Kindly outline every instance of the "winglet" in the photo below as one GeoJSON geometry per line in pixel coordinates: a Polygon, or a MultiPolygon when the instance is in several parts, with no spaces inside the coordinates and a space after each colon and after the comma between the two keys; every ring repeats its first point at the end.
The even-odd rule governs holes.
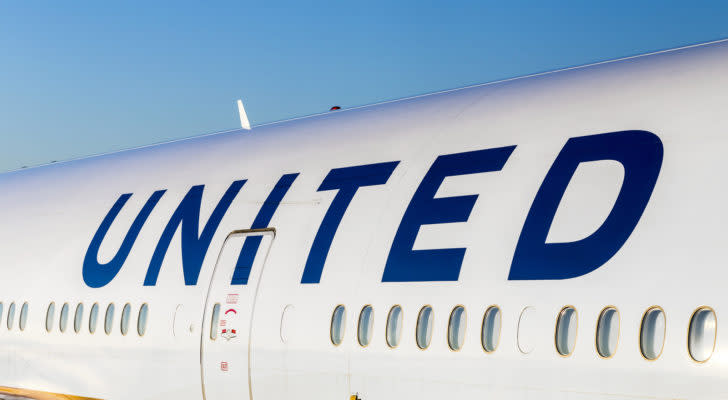
{"type": "Polygon", "coordinates": [[[246,130],[250,130],[251,128],[246,112],[243,105],[242,100],[238,99],[237,101],[237,105],[239,113],[241,128],[246,130]]]}

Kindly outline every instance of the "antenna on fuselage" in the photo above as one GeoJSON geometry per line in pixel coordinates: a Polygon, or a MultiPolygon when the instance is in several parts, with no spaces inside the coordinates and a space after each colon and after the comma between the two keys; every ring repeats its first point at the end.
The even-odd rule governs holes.
{"type": "Polygon", "coordinates": [[[243,105],[242,100],[238,99],[237,101],[237,105],[239,113],[241,128],[245,130],[250,130],[251,128],[246,112],[243,105]]]}

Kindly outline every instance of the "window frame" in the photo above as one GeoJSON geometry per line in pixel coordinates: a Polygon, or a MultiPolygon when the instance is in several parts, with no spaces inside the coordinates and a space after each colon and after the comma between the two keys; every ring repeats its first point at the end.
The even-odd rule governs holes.
{"type": "Polygon", "coordinates": [[[428,308],[430,309],[432,315],[431,318],[432,321],[430,325],[434,327],[434,308],[431,304],[426,304],[421,307],[417,315],[416,323],[415,328],[415,341],[417,348],[423,351],[428,349],[431,345],[432,340],[432,336],[434,333],[434,328],[432,330],[427,341],[427,345],[424,347],[420,346],[419,342],[418,337],[419,328],[423,311],[428,308]]]}
{"type": "Polygon", "coordinates": [[[595,338],[594,342],[596,354],[602,359],[610,359],[614,357],[617,353],[619,349],[619,345],[621,341],[621,313],[617,307],[613,305],[604,306],[597,316],[597,320],[595,326],[595,338]],[[601,320],[604,313],[611,309],[616,310],[618,326],[617,331],[617,340],[614,351],[610,356],[603,356],[599,349],[599,329],[601,320]]]}
{"type": "Polygon", "coordinates": [[[29,310],[29,305],[27,301],[26,300],[21,307],[18,324],[19,329],[22,333],[26,329],[29,310]]]}
{"type": "Polygon", "coordinates": [[[83,302],[79,302],[76,306],[74,313],[73,322],[73,327],[74,333],[79,334],[83,328],[84,307],[83,302]]]}
{"type": "Polygon", "coordinates": [[[483,315],[481,326],[481,331],[480,340],[481,346],[485,353],[494,353],[498,348],[500,344],[501,340],[503,316],[502,313],[502,308],[497,304],[492,304],[487,307],[483,315]],[[492,310],[497,310],[498,314],[499,323],[498,330],[498,340],[496,346],[491,350],[486,349],[485,344],[483,340],[483,331],[484,331],[488,314],[492,310]]]}
{"type": "Polygon", "coordinates": [[[360,310],[359,317],[357,323],[357,341],[361,348],[365,348],[369,346],[372,342],[374,334],[374,310],[372,304],[365,304],[360,310]],[[369,333],[369,340],[366,344],[362,343],[361,337],[362,331],[362,317],[365,309],[369,308],[370,312],[370,322],[369,324],[371,328],[368,333],[369,333]]]}
{"type": "Polygon", "coordinates": [[[89,334],[94,335],[98,328],[98,317],[100,306],[98,302],[94,302],[89,311],[89,317],[88,324],[89,334]],[[95,318],[91,317],[95,314],[95,318]]]}
{"type": "Polygon", "coordinates": [[[46,314],[45,327],[47,332],[49,333],[53,331],[54,324],[55,320],[55,307],[56,305],[54,301],[51,301],[48,306],[46,310],[46,314]]]}
{"type": "Polygon", "coordinates": [[[113,331],[113,326],[115,310],[115,302],[110,302],[107,306],[104,316],[104,331],[107,336],[110,336],[113,331]],[[111,315],[109,316],[110,311],[111,315]]]}
{"type": "Polygon", "coordinates": [[[330,322],[329,337],[331,343],[336,347],[340,346],[343,343],[346,331],[346,306],[342,304],[337,304],[334,308],[331,314],[330,322]],[[343,311],[343,315],[341,325],[341,332],[338,345],[334,340],[334,324],[336,312],[340,307],[343,311]]]}
{"type": "Polygon", "coordinates": [[[686,340],[688,354],[691,360],[698,364],[702,364],[706,363],[711,359],[715,352],[718,334],[718,319],[717,314],[713,308],[709,306],[704,305],[700,306],[693,311],[690,318],[688,322],[687,335],[687,342],[686,340]],[[690,336],[692,325],[693,320],[697,313],[704,310],[711,311],[715,319],[715,333],[711,350],[709,357],[702,361],[695,359],[691,351],[690,342],[690,336]]]}
{"type": "Polygon", "coordinates": [[[647,361],[653,362],[658,360],[664,352],[665,347],[665,343],[667,340],[667,315],[665,311],[662,307],[657,305],[654,305],[649,307],[644,311],[640,320],[638,335],[639,352],[643,359],[647,361]],[[660,310],[662,313],[665,321],[663,331],[663,338],[661,347],[660,351],[655,358],[651,359],[646,357],[642,345],[642,339],[643,327],[647,314],[653,310],[660,310]]]}
{"type": "Polygon", "coordinates": [[[449,349],[454,352],[458,352],[461,351],[465,344],[467,336],[467,330],[468,324],[467,311],[466,307],[462,304],[456,304],[452,309],[448,318],[446,337],[447,344],[449,349]],[[460,317],[465,319],[465,326],[463,336],[463,340],[458,349],[453,348],[451,341],[451,326],[453,316],[455,312],[458,308],[462,308],[463,315],[464,316],[460,317]]]}
{"type": "Polygon", "coordinates": [[[578,340],[579,314],[575,306],[571,305],[564,305],[557,314],[554,336],[554,343],[557,354],[563,358],[570,357],[575,351],[577,346],[578,340]],[[560,351],[559,346],[559,328],[563,314],[568,310],[573,310],[575,317],[576,326],[575,327],[575,333],[573,349],[569,352],[565,354],[560,351]]]}
{"type": "Polygon", "coordinates": [[[150,307],[149,307],[148,303],[143,303],[140,307],[139,312],[137,316],[137,333],[139,337],[143,337],[147,334],[149,315],[149,311],[150,307]],[[144,323],[142,326],[142,310],[146,310],[144,319],[144,323]],[[143,332],[139,329],[143,326],[143,332]]]}
{"type": "Polygon", "coordinates": [[[400,345],[402,337],[402,333],[404,329],[404,320],[403,307],[399,304],[395,304],[390,307],[387,317],[385,331],[385,341],[387,345],[390,349],[395,349],[400,345]],[[390,319],[392,318],[392,312],[396,309],[394,308],[399,308],[401,322],[398,331],[396,345],[392,345],[389,340],[390,319]]]}

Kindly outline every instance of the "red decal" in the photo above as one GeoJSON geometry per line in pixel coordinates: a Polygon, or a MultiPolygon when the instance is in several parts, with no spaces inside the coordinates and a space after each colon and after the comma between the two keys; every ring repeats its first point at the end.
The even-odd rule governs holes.
{"type": "Polygon", "coordinates": [[[222,327],[226,326],[226,322],[228,321],[225,320],[220,320],[219,325],[222,327]]]}
{"type": "Polygon", "coordinates": [[[237,314],[237,311],[236,310],[231,308],[232,309],[228,309],[227,312],[226,310],[224,314],[226,315],[231,312],[235,314],[237,314]]]}
{"type": "Polygon", "coordinates": [[[221,361],[220,367],[221,371],[226,372],[228,371],[228,362],[223,361],[222,363],[221,361]]]}
{"type": "Polygon", "coordinates": [[[238,302],[239,294],[228,294],[226,300],[227,304],[237,304],[238,302]]]}

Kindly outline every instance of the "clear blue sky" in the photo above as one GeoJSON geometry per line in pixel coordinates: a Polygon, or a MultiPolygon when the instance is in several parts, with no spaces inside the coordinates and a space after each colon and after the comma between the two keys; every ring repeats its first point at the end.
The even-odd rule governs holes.
{"type": "Polygon", "coordinates": [[[332,104],[348,107],[648,52],[728,37],[728,2],[653,1],[559,2],[484,1],[432,2],[421,1],[351,2],[251,2],[237,1],[192,2],[22,1],[0,2],[0,171],[235,128],[239,125],[234,100],[242,97],[253,125],[327,110],[332,104]]]}

